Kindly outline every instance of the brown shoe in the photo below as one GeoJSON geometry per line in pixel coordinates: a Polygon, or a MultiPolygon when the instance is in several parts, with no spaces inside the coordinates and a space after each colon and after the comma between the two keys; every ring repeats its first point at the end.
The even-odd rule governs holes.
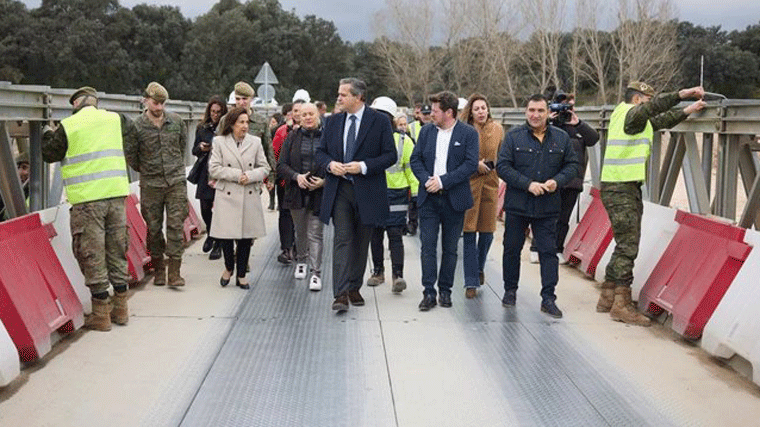
{"type": "Polygon", "coordinates": [[[367,286],[377,286],[383,284],[385,279],[384,272],[381,270],[375,270],[371,276],[367,281],[367,286]]]}
{"type": "Polygon", "coordinates": [[[184,279],[180,276],[180,271],[182,260],[170,258],[168,261],[168,285],[171,287],[177,287],[186,285],[184,279]]]}
{"type": "Polygon", "coordinates": [[[480,286],[483,286],[485,282],[485,276],[483,271],[480,271],[479,274],[479,280],[480,286]]]}
{"type": "Polygon", "coordinates": [[[357,306],[363,306],[365,303],[365,301],[359,292],[359,290],[349,290],[347,295],[349,300],[352,305],[357,306]]]}
{"type": "Polygon", "coordinates": [[[339,313],[345,312],[349,309],[349,305],[348,296],[346,292],[336,297],[332,305],[332,310],[336,311],[339,313]]]}
{"type": "Polygon", "coordinates": [[[163,256],[156,258],[152,258],[151,263],[154,269],[154,279],[153,284],[156,286],[164,286],[166,283],[166,269],[163,256]]]}
{"type": "Polygon", "coordinates": [[[100,331],[111,331],[111,317],[112,305],[110,297],[106,299],[91,298],[92,306],[92,312],[85,320],[84,328],[86,329],[100,331]]]}
{"type": "Polygon", "coordinates": [[[406,282],[403,278],[403,277],[398,276],[394,276],[393,281],[392,288],[392,292],[395,294],[400,294],[401,292],[407,288],[407,286],[406,282]]]}
{"type": "Polygon", "coordinates": [[[364,298],[362,298],[362,294],[360,294],[358,289],[354,291],[348,291],[348,300],[352,302],[350,303],[356,306],[364,305],[364,298]]]}
{"type": "Polygon", "coordinates": [[[472,299],[476,297],[478,292],[478,289],[476,288],[466,288],[465,291],[465,297],[468,299],[472,299]]]}
{"type": "Polygon", "coordinates": [[[610,315],[613,320],[641,326],[650,326],[651,320],[644,315],[638,312],[632,300],[631,293],[631,288],[627,286],[616,286],[614,293],[614,300],[613,305],[610,311],[610,315]]]}
{"type": "Polygon", "coordinates": [[[605,313],[610,312],[613,305],[615,294],[615,284],[612,282],[606,281],[601,284],[601,291],[599,299],[596,307],[596,311],[600,313],[605,313]]]}
{"type": "Polygon", "coordinates": [[[112,299],[113,303],[113,307],[111,313],[110,312],[111,321],[119,325],[127,325],[129,316],[127,303],[128,299],[128,291],[120,293],[116,291],[112,299]]]}

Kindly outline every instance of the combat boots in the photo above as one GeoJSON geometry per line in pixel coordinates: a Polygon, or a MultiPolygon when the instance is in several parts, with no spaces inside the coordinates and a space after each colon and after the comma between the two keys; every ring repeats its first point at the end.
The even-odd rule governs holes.
{"type": "Polygon", "coordinates": [[[159,258],[152,258],[151,264],[153,265],[154,269],[154,280],[153,284],[156,286],[164,286],[166,283],[166,269],[163,256],[159,258]]]}
{"type": "Polygon", "coordinates": [[[91,299],[92,305],[92,313],[88,315],[85,321],[84,328],[86,329],[100,331],[111,331],[111,319],[112,305],[110,297],[105,299],[92,298],[91,299]]]}
{"type": "Polygon", "coordinates": [[[601,291],[599,299],[596,307],[596,311],[600,313],[609,313],[612,307],[615,297],[615,283],[608,281],[606,281],[601,284],[601,291]]]}
{"type": "Polygon", "coordinates": [[[610,313],[611,318],[616,321],[643,326],[650,326],[651,320],[644,315],[638,312],[632,301],[631,292],[631,288],[627,286],[616,286],[614,292],[614,301],[610,313]]]}
{"type": "Polygon", "coordinates": [[[172,287],[177,287],[185,285],[185,281],[180,275],[180,270],[182,259],[178,259],[168,258],[168,285],[172,287]]]}
{"type": "Polygon", "coordinates": [[[119,325],[126,325],[128,322],[128,318],[129,316],[127,303],[128,299],[128,291],[123,292],[115,292],[112,299],[113,305],[110,315],[112,322],[119,325]]]}

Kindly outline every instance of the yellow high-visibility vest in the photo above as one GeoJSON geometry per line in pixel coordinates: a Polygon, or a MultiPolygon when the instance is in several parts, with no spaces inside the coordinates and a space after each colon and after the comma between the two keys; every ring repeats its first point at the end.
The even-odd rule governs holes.
{"type": "Polygon", "coordinates": [[[121,119],[118,114],[97,109],[91,106],[87,106],[61,122],[67,137],[68,147],[65,158],[61,162],[61,171],[68,199],[72,205],[91,201],[125,196],[129,194],[129,185],[126,162],[123,150],[121,119]]]}
{"type": "Polygon", "coordinates": [[[411,170],[409,162],[413,148],[413,144],[411,138],[399,132],[394,132],[394,137],[398,156],[396,163],[386,170],[387,189],[400,189],[410,187],[414,197],[417,194],[419,183],[411,170]]]}
{"type": "Polygon", "coordinates": [[[653,137],[653,127],[648,120],[645,129],[639,133],[632,136],[624,132],[626,115],[635,104],[621,103],[616,107],[611,115],[607,143],[601,177],[601,182],[629,182],[646,180],[646,163],[650,154],[650,148],[653,137]]]}

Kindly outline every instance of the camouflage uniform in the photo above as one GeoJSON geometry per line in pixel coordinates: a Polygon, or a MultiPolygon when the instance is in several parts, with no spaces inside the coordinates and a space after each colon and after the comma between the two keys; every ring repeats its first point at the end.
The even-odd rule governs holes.
{"type": "MultiPolygon", "coordinates": [[[[92,201],[73,205],[70,210],[70,225],[72,237],[72,249],[85,279],[85,283],[93,295],[108,292],[109,282],[116,289],[126,289],[130,280],[126,256],[128,241],[124,197],[107,199],[92,201]]],[[[47,131],[43,133],[42,156],[45,161],[50,163],[62,160],[65,156],[68,149],[68,140],[62,125],[55,131],[47,131]]],[[[133,122],[121,114],[122,137],[126,139],[134,130],[133,122]]]]}
{"type": "MultiPolygon", "coordinates": [[[[642,182],[601,182],[601,199],[609,217],[616,245],[609,263],[606,269],[605,281],[624,286],[630,287],[633,281],[633,272],[634,262],[637,256],[641,234],[641,226],[643,211],[641,188],[642,182]]],[[[632,108],[625,117],[625,133],[631,135],[641,132],[649,120],[654,130],[670,128],[684,120],[688,116],[680,109],[670,109],[681,101],[677,91],[658,95],[649,101],[632,108]]]]}
{"type": "Polygon", "coordinates": [[[183,230],[184,222],[188,215],[188,204],[184,161],[185,157],[187,128],[178,114],[164,112],[165,118],[162,128],[158,129],[148,117],[146,112],[134,121],[135,131],[133,135],[125,140],[125,155],[128,163],[132,168],[140,173],[141,212],[148,229],[147,248],[153,258],[161,258],[165,254],[171,260],[180,260],[184,251],[183,230]],[[163,224],[164,212],[166,212],[166,242],[163,233],[163,224]]]}

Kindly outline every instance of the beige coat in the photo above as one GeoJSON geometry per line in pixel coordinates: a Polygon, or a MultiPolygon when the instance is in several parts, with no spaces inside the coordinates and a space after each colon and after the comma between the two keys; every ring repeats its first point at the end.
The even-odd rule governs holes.
{"type": "MultiPolygon", "coordinates": [[[[497,214],[499,178],[495,169],[483,175],[476,172],[470,179],[470,183],[474,204],[465,214],[463,232],[494,232],[496,227],[496,218],[497,214]]],[[[499,148],[504,136],[503,126],[493,120],[489,120],[482,126],[473,124],[479,135],[479,160],[490,160],[496,163],[499,148]]]]}
{"type": "Polygon", "coordinates": [[[215,181],[215,195],[211,228],[211,237],[225,239],[259,238],[265,235],[264,215],[260,195],[261,184],[271,170],[266,158],[259,138],[248,134],[238,147],[232,135],[230,135],[214,137],[208,166],[210,179],[215,181]],[[247,175],[249,181],[245,186],[237,183],[242,172],[247,175]]]}

